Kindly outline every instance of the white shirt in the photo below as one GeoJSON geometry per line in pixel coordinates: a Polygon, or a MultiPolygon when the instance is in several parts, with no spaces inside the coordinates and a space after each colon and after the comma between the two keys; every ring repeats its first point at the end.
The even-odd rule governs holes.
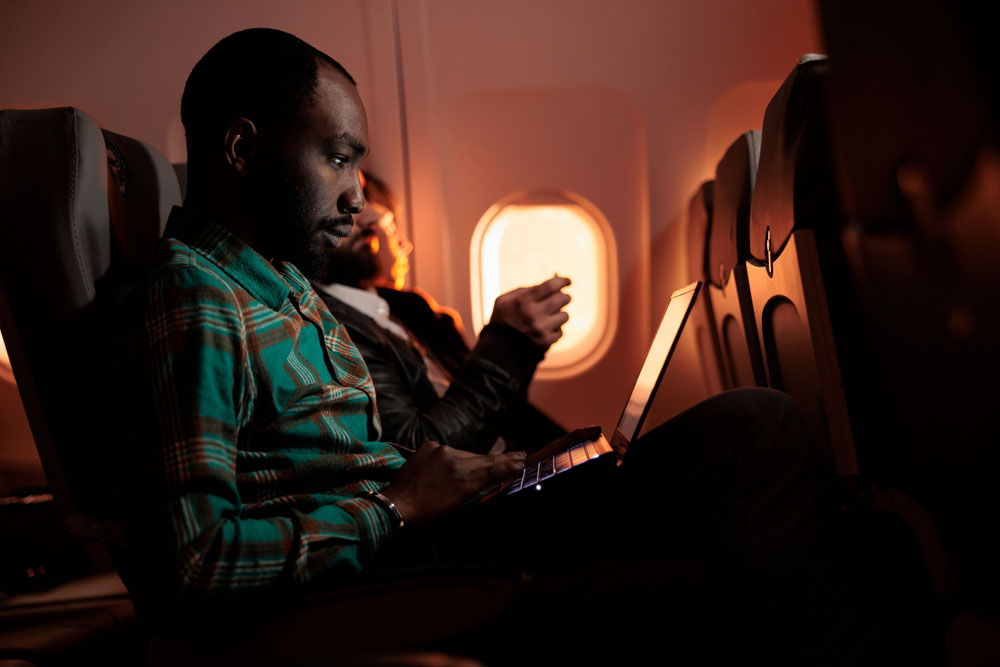
{"type": "Polygon", "coordinates": [[[450,379],[446,371],[428,355],[424,348],[403,325],[390,317],[389,304],[380,296],[374,288],[367,290],[334,283],[325,285],[314,283],[315,288],[347,304],[375,321],[380,327],[413,344],[420,353],[427,369],[428,377],[439,397],[443,396],[450,383],[450,379]]]}

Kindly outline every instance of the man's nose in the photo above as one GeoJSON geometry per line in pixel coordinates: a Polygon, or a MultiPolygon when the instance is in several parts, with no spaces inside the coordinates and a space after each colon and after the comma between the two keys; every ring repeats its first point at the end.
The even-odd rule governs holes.
{"type": "Polygon", "coordinates": [[[338,209],[343,213],[351,214],[356,216],[362,212],[365,207],[365,201],[359,177],[354,177],[350,185],[346,191],[342,193],[338,201],[338,209]]]}

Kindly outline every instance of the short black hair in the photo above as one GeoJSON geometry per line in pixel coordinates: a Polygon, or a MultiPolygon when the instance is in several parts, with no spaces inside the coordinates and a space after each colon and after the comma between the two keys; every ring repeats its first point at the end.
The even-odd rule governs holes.
{"type": "Polygon", "coordinates": [[[245,117],[257,124],[280,124],[302,105],[314,99],[320,61],[329,64],[356,86],[356,82],[341,64],[326,54],[291,34],[271,28],[251,28],[234,33],[217,42],[195,65],[186,82],[181,103],[181,117],[185,130],[189,166],[202,158],[201,154],[210,143],[212,135],[223,130],[236,118],[245,117]]]}

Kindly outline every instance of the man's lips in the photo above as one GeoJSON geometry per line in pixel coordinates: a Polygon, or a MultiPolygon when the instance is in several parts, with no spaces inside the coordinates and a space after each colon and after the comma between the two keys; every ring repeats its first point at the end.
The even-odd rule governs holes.
{"type": "Polygon", "coordinates": [[[351,233],[353,226],[353,221],[349,218],[345,221],[336,221],[325,230],[329,234],[341,238],[347,238],[351,233]]]}
{"type": "Polygon", "coordinates": [[[335,221],[331,224],[326,226],[322,229],[322,233],[327,239],[328,243],[334,247],[339,247],[344,239],[348,238],[351,234],[353,227],[353,220],[349,218],[345,221],[335,221]]]}

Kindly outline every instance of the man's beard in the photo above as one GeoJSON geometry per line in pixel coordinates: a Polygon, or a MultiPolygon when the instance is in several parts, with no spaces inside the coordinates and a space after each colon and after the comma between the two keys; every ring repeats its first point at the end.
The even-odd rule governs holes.
{"type": "Polygon", "coordinates": [[[353,287],[361,287],[362,283],[371,284],[381,275],[381,261],[377,254],[366,249],[352,249],[348,247],[335,248],[331,246],[326,249],[326,260],[325,283],[338,283],[353,287]]]}
{"type": "MultiPolygon", "coordinates": [[[[277,259],[294,264],[307,278],[314,279],[322,276],[327,272],[328,258],[324,248],[326,241],[321,231],[332,231],[338,222],[344,225],[344,220],[318,214],[308,202],[307,190],[302,183],[293,181],[291,177],[292,171],[279,165],[260,185],[263,193],[261,200],[263,227],[261,232],[267,252],[271,255],[268,259],[277,259]]],[[[349,224],[349,216],[344,216],[349,224]]]]}

